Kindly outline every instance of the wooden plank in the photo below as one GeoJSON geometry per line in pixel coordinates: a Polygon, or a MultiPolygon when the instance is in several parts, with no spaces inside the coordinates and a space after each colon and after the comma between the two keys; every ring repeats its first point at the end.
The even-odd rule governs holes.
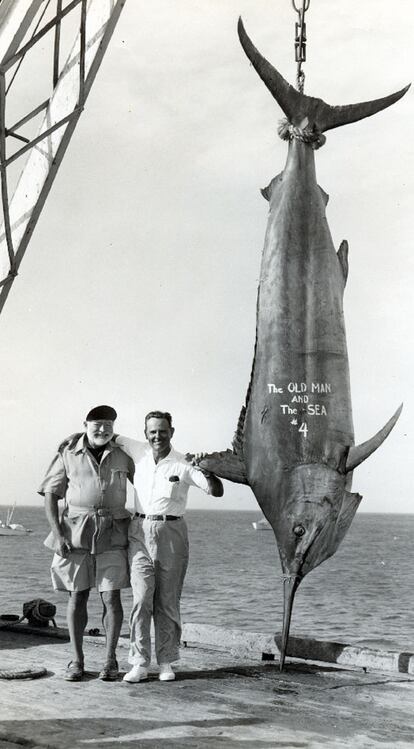
{"type": "MultiPolygon", "coordinates": [[[[288,642],[286,653],[290,658],[334,664],[344,667],[358,668],[368,671],[403,673],[414,674],[414,653],[374,649],[342,643],[290,636],[288,642]]],[[[183,624],[182,641],[217,648],[241,656],[255,656],[267,661],[271,655],[279,660],[281,633],[274,635],[258,633],[194,623],[183,624]]]]}

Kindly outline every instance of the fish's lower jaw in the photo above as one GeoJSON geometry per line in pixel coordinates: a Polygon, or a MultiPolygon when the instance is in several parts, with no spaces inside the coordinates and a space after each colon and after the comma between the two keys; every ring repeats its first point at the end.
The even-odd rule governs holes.
{"type": "Polygon", "coordinates": [[[288,573],[283,576],[284,607],[282,635],[280,645],[280,655],[279,670],[283,671],[286,657],[292,611],[293,608],[294,596],[302,578],[297,574],[292,574],[288,573]]]}

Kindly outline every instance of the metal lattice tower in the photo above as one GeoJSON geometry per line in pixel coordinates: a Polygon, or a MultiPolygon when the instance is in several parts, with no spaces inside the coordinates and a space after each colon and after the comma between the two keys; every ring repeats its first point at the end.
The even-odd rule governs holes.
{"type": "Polygon", "coordinates": [[[3,307],[56,174],[78,121],[122,9],[127,0],[2,0],[0,4],[0,170],[3,225],[0,229],[0,313],[3,307]],[[40,78],[46,86],[46,97],[41,93],[38,101],[27,103],[27,111],[17,113],[16,102],[29,102],[31,94],[40,92],[40,78]]]}

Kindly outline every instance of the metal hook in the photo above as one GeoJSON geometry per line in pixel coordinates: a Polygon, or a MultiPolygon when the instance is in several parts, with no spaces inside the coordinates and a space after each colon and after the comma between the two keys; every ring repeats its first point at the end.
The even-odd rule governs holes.
{"type": "Polygon", "coordinates": [[[302,9],[297,8],[295,0],[292,0],[292,5],[295,11],[299,14],[306,12],[309,8],[310,4],[310,0],[302,0],[302,9]]]}

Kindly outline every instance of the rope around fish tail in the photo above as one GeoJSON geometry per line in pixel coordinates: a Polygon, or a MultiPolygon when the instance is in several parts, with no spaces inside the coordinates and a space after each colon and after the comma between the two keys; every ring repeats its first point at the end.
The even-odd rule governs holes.
{"type": "Polygon", "coordinates": [[[315,150],[319,149],[326,141],[325,135],[319,131],[308,127],[302,128],[293,125],[285,118],[279,122],[278,129],[278,134],[281,139],[286,141],[290,141],[294,139],[297,139],[311,146],[315,150]]]}

